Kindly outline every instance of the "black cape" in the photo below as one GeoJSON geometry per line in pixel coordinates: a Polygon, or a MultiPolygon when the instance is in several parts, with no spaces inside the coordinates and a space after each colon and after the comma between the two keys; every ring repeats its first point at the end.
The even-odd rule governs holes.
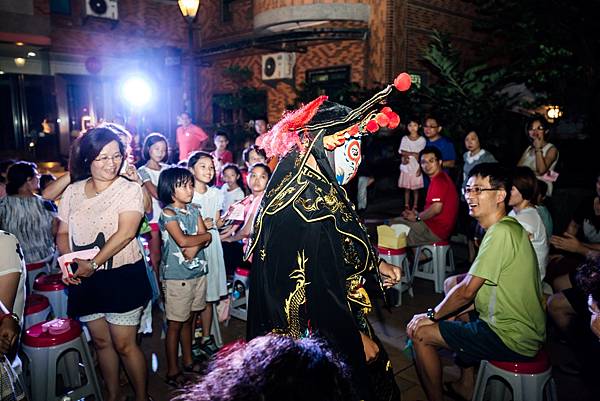
{"type": "Polygon", "coordinates": [[[400,396],[387,354],[365,318],[372,305],[363,286],[363,275],[377,267],[378,257],[343,188],[338,185],[324,150],[322,138],[325,131],[321,130],[312,141],[305,141],[305,151],[293,150],[280,161],[268,185],[254,223],[254,235],[248,247],[247,256],[252,253],[247,329],[248,340],[272,332],[294,337],[315,336],[323,338],[344,358],[350,367],[353,382],[363,400],[399,400],[400,396]],[[367,366],[361,338],[361,331],[379,344],[380,354],[376,361],[367,366]],[[308,166],[307,161],[310,154],[315,157],[319,171],[308,166]]]}

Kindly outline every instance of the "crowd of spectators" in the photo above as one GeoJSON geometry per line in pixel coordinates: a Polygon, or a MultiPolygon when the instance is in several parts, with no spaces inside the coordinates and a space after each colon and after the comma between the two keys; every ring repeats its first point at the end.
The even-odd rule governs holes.
{"type": "MultiPolygon", "coordinates": [[[[119,399],[119,359],[127,373],[138,401],[147,400],[147,366],[136,339],[139,323],[151,322],[152,302],[159,297],[161,281],[166,308],[169,367],[167,382],[176,388],[187,385],[186,374],[199,372],[195,361],[212,357],[218,351],[212,331],[213,306],[228,300],[226,279],[242,262],[243,246],[251,235],[254,218],[275,164],[250,138],[242,154],[234,155],[229,149],[229,136],[223,132],[213,134],[214,152],[204,152],[210,136],[182,112],[176,134],[179,159],[170,164],[168,139],[156,132],[145,137],[140,161],[132,158],[130,133],[116,124],[105,124],[87,131],[72,144],[68,172],[60,177],[41,176],[35,163],[12,160],[0,162],[0,291],[1,373],[15,383],[20,367],[16,353],[25,297],[25,263],[52,263],[57,255],[98,246],[100,252],[90,260],[77,260],[77,272],[65,281],[69,286],[68,314],[86,324],[92,336],[109,401],[119,399]],[[202,296],[184,296],[172,288],[188,284],[202,296]],[[169,267],[179,260],[198,262],[176,273],[169,267]],[[181,333],[195,330],[197,320],[203,336],[197,341],[181,333]],[[141,236],[149,243],[149,263],[144,259],[141,236]],[[184,368],[180,370],[177,348],[181,341],[184,368]],[[193,269],[209,267],[203,274],[193,269]]],[[[398,152],[401,156],[399,187],[404,189],[404,211],[391,221],[411,227],[406,240],[409,247],[449,240],[457,230],[466,236],[469,248],[469,273],[446,279],[444,300],[411,320],[406,330],[414,343],[416,365],[429,400],[442,399],[443,392],[469,399],[473,392],[474,368],[480,359],[520,361],[534,357],[546,341],[546,315],[579,359],[575,370],[593,381],[589,373],[595,366],[588,354],[600,355],[598,340],[600,333],[600,173],[596,178],[595,195],[571,211],[573,218],[561,234],[543,200],[553,194],[559,150],[549,140],[550,126],[541,116],[530,119],[527,133],[530,143],[515,166],[501,165],[486,147],[480,134],[473,129],[464,136],[464,154],[460,164],[453,141],[444,134],[441,119],[428,115],[421,126],[418,118],[411,118],[398,152]],[[458,383],[442,384],[438,347],[452,349],[463,372],[458,383]]],[[[298,342],[274,336],[231,348],[210,366],[207,378],[184,398],[199,399],[227,375],[225,370],[259,354],[274,359],[255,371],[256,376],[270,376],[262,385],[273,389],[271,399],[277,399],[277,376],[290,360],[309,365],[306,375],[289,384],[301,388],[306,381],[322,380],[321,371],[342,386],[348,379],[343,361],[338,361],[320,342],[298,342]]],[[[332,389],[332,399],[353,399],[352,385],[332,389]]],[[[256,135],[269,129],[265,119],[255,121],[256,135]]],[[[24,392],[16,385],[12,387],[18,401],[24,392]]],[[[222,390],[237,392],[246,384],[222,390]]],[[[363,186],[370,184],[366,174],[363,186]]]]}

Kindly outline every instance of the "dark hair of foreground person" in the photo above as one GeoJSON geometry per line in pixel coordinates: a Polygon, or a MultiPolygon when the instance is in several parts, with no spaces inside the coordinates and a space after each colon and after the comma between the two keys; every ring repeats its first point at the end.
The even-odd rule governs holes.
{"type": "Polygon", "coordinates": [[[208,365],[207,373],[200,382],[183,390],[177,401],[303,401],[307,400],[318,401],[353,401],[358,399],[353,387],[346,364],[320,340],[306,338],[298,340],[283,336],[268,335],[253,339],[249,342],[238,342],[220,351],[216,358],[208,365]]]}

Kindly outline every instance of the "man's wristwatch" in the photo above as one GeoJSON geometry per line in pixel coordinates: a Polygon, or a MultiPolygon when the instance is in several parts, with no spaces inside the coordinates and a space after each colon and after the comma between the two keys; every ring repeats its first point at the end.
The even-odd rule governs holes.
{"type": "Polygon", "coordinates": [[[435,310],[432,308],[428,308],[426,312],[426,314],[427,318],[434,322],[438,322],[439,320],[435,318],[435,310]]]}
{"type": "Polygon", "coordinates": [[[421,221],[421,219],[418,212],[415,212],[415,218],[417,222],[421,221]]]}
{"type": "Polygon", "coordinates": [[[92,259],[88,261],[90,262],[90,265],[93,271],[99,270],[98,269],[99,267],[96,261],[92,259]]]}

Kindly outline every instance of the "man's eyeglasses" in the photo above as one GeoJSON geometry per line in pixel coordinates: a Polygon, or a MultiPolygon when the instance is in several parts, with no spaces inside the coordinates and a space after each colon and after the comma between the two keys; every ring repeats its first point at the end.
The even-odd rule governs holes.
{"type": "Polygon", "coordinates": [[[534,131],[536,130],[541,131],[545,131],[545,128],[543,126],[539,126],[535,128],[532,127],[528,129],[530,130],[528,131],[534,131]]]}
{"type": "Polygon", "coordinates": [[[105,155],[98,157],[95,159],[94,160],[101,163],[107,163],[108,161],[109,160],[113,161],[116,163],[120,163],[122,160],[123,159],[123,155],[120,154],[116,154],[111,157],[105,155]]]}
{"type": "Polygon", "coordinates": [[[473,194],[478,195],[485,191],[493,191],[501,189],[499,188],[491,188],[473,187],[465,187],[462,191],[463,195],[473,194]]]}

